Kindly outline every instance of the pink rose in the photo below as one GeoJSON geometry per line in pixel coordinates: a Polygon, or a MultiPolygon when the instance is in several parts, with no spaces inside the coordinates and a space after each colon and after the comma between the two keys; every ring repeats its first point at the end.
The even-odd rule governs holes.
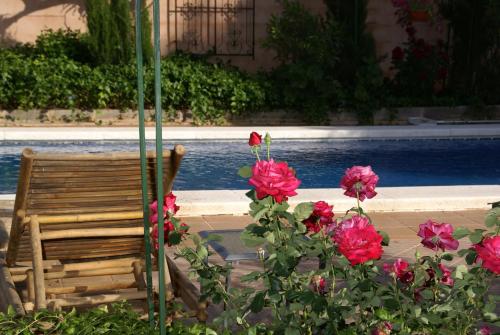
{"type": "Polygon", "coordinates": [[[483,267],[498,275],[500,274],[500,236],[485,237],[482,242],[473,246],[477,254],[477,260],[482,260],[482,267],[483,267]]]}
{"type": "Polygon", "coordinates": [[[308,232],[318,233],[323,227],[333,222],[334,213],[333,212],[333,206],[331,206],[327,203],[323,201],[319,201],[314,204],[312,215],[307,219],[302,222],[306,225],[308,232]]]}
{"type": "Polygon", "coordinates": [[[484,326],[480,328],[480,334],[483,335],[491,335],[491,332],[489,328],[490,327],[484,326]]]}
{"type": "Polygon", "coordinates": [[[383,237],[377,233],[373,225],[366,224],[364,220],[358,220],[359,224],[351,227],[347,226],[342,226],[334,232],[333,240],[337,245],[338,251],[346,257],[350,261],[351,265],[354,265],[366,262],[370,260],[379,259],[383,252],[382,244],[383,237]]]}
{"type": "MultiPolygon", "coordinates": [[[[164,219],[167,218],[167,215],[171,215],[176,214],[180,207],[175,204],[176,200],[176,196],[171,192],[164,197],[163,211],[163,215],[164,219]]],[[[149,205],[151,211],[150,218],[150,222],[153,224],[158,222],[158,203],[155,199],[155,201],[149,205]]]]}
{"type": "Polygon", "coordinates": [[[346,219],[344,219],[335,229],[342,230],[351,228],[356,227],[360,229],[364,229],[366,227],[370,225],[369,219],[367,217],[359,215],[355,215],[350,218],[346,219]]]}
{"type": "Polygon", "coordinates": [[[422,237],[421,243],[426,247],[436,251],[439,249],[442,249],[442,251],[449,250],[455,250],[458,248],[459,242],[452,237],[453,229],[452,225],[444,223],[437,223],[429,219],[426,223],[420,225],[419,228],[418,236],[422,237]]]}
{"type": "Polygon", "coordinates": [[[280,203],[284,200],[286,201],[289,196],[293,196],[297,194],[295,191],[300,184],[300,180],[297,179],[293,171],[286,162],[281,162],[277,163],[272,159],[268,161],[263,160],[256,162],[252,169],[252,176],[249,181],[249,184],[255,187],[257,198],[262,199],[268,196],[272,196],[276,202],[280,203]]]}
{"type": "Polygon", "coordinates": [[[445,285],[452,287],[454,285],[454,281],[451,277],[451,272],[447,267],[440,263],[438,266],[442,272],[442,276],[440,281],[445,285]]]}
{"type": "Polygon", "coordinates": [[[369,199],[373,198],[376,194],[375,189],[377,183],[379,179],[377,175],[372,171],[371,166],[354,166],[344,172],[346,174],[342,177],[340,185],[345,191],[344,193],[346,196],[355,197],[359,196],[359,200],[362,201],[367,198],[369,199]]]}
{"type": "Polygon", "coordinates": [[[261,144],[262,142],[262,135],[261,135],[256,132],[252,132],[250,135],[249,142],[249,146],[257,146],[261,144]]]}
{"type": "Polygon", "coordinates": [[[383,265],[384,270],[389,273],[394,274],[402,283],[407,284],[412,282],[414,278],[414,274],[413,271],[409,271],[408,269],[409,263],[400,258],[398,258],[393,264],[389,264],[385,263],[383,265]]]}
{"type": "MultiPolygon", "coordinates": [[[[150,210],[151,212],[149,217],[150,223],[154,224],[158,222],[158,203],[155,199],[155,201],[149,205],[150,210]]],[[[165,205],[163,207],[163,215],[164,219],[166,218],[167,214],[167,209],[165,205]]]]}
{"type": "Polygon", "coordinates": [[[172,214],[176,214],[180,207],[177,205],[176,204],[176,196],[171,192],[165,196],[164,199],[164,206],[168,212],[172,214]]]}

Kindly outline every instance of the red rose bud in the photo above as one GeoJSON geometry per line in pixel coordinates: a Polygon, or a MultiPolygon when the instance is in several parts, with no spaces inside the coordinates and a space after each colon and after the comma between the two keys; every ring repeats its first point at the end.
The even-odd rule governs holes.
{"type": "Polygon", "coordinates": [[[311,281],[314,291],[315,291],[320,294],[325,294],[326,292],[326,280],[320,276],[318,275],[316,275],[312,277],[311,281]]]}
{"type": "Polygon", "coordinates": [[[447,267],[440,263],[438,266],[442,272],[442,276],[440,280],[442,284],[452,287],[454,285],[454,281],[451,277],[451,272],[447,267]]]}
{"type": "Polygon", "coordinates": [[[261,135],[256,132],[252,132],[250,135],[249,142],[249,146],[257,146],[261,144],[262,142],[262,135],[261,135]]]}

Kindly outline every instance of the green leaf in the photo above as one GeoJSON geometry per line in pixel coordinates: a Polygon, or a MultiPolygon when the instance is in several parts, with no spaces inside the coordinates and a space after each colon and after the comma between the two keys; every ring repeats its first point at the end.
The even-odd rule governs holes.
{"type": "Polygon", "coordinates": [[[301,203],[296,206],[294,210],[294,216],[296,220],[296,221],[301,222],[306,219],[309,218],[313,211],[313,203],[311,202],[304,202],[306,203],[301,203]]]}
{"type": "Polygon", "coordinates": [[[265,304],[265,298],[266,292],[258,292],[255,296],[251,304],[250,305],[250,309],[253,313],[257,313],[261,311],[263,308],[265,304]]]}
{"type": "Polygon", "coordinates": [[[287,329],[286,327],[284,334],[291,335],[301,335],[300,330],[296,328],[294,328],[288,327],[287,329]]]}
{"type": "Polygon", "coordinates": [[[462,249],[458,251],[458,255],[461,257],[463,257],[470,252],[470,249],[462,249]]]}
{"type": "Polygon", "coordinates": [[[265,238],[253,235],[252,233],[247,230],[245,230],[241,233],[240,238],[242,242],[243,242],[245,246],[252,247],[260,246],[266,242],[265,238]]]}
{"type": "Polygon", "coordinates": [[[429,300],[433,298],[434,296],[433,297],[433,292],[431,290],[427,289],[424,290],[420,292],[420,293],[423,298],[427,300],[429,300]]]}
{"type": "Polygon", "coordinates": [[[286,212],[289,207],[289,204],[286,202],[284,201],[280,203],[276,203],[272,206],[271,210],[274,212],[286,212]]]}
{"type": "Polygon", "coordinates": [[[500,224],[500,219],[499,221],[498,216],[500,216],[500,207],[497,207],[489,211],[485,218],[485,225],[490,228],[500,224]]]}
{"type": "Polygon", "coordinates": [[[287,220],[290,225],[294,225],[295,221],[295,219],[293,215],[287,212],[281,212],[283,213],[279,213],[279,215],[287,220]]]}
{"type": "Polygon", "coordinates": [[[391,320],[391,313],[385,309],[381,308],[382,309],[377,309],[375,313],[378,318],[385,321],[391,320]]]}
{"type": "Polygon", "coordinates": [[[475,229],[475,231],[471,234],[469,235],[469,239],[473,244],[477,244],[481,242],[483,238],[483,232],[486,230],[480,229],[475,229]]]}
{"type": "Polygon", "coordinates": [[[470,250],[466,257],[465,258],[466,262],[468,265],[472,265],[476,260],[477,256],[477,254],[475,250],[470,250]]]}
{"type": "Polygon", "coordinates": [[[449,253],[445,253],[441,255],[441,259],[448,261],[452,261],[453,259],[453,255],[449,253]]]}
{"type": "Polygon", "coordinates": [[[245,275],[241,276],[241,279],[239,279],[243,282],[252,281],[254,281],[261,277],[261,273],[257,271],[252,271],[252,272],[245,275]]]}
{"type": "Polygon", "coordinates": [[[208,251],[206,247],[202,245],[199,245],[196,249],[196,253],[199,258],[203,260],[208,256],[208,251]]]}
{"type": "Polygon", "coordinates": [[[179,232],[175,231],[171,231],[168,236],[168,240],[171,245],[176,245],[180,243],[182,238],[182,236],[179,232]]]}
{"type": "Polygon", "coordinates": [[[463,227],[459,227],[455,229],[453,233],[453,237],[457,240],[469,235],[472,232],[467,228],[463,227]]]}
{"type": "Polygon", "coordinates": [[[455,278],[459,279],[463,279],[463,274],[467,273],[468,271],[467,267],[464,265],[462,264],[457,266],[454,272],[455,274],[455,278]]]}
{"type": "Polygon", "coordinates": [[[273,232],[268,232],[265,234],[265,238],[269,243],[273,244],[275,241],[275,236],[273,232]]]}
{"type": "Polygon", "coordinates": [[[302,234],[303,234],[307,232],[307,228],[303,223],[299,222],[298,221],[296,225],[297,231],[302,234]]]}
{"type": "Polygon", "coordinates": [[[244,194],[247,196],[247,197],[253,201],[256,201],[257,199],[255,190],[251,190],[244,194]]]}
{"type": "Polygon", "coordinates": [[[16,315],[16,313],[15,309],[12,305],[8,305],[7,312],[7,316],[12,317],[16,315]]]}
{"type": "Polygon", "coordinates": [[[384,246],[389,246],[390,241],[390,237],[389,236],[386,232],[382,231],[378,231],[379,234],[383,237],[382,244],[384,246]]]}
{"type": "Polygon", "coordinates": [[[303,310],[304,308],[303,304],[297,303],[291,303],[289,306],[289,308],[290,310],[295,312],[303,310]]]}
{"type": "Polygon", "coordinates": [[[244,166],[238,169],[238,175],[242,177],[243,178],[250,178],[252,175],[252,168],[249,166],[244,166]]]}

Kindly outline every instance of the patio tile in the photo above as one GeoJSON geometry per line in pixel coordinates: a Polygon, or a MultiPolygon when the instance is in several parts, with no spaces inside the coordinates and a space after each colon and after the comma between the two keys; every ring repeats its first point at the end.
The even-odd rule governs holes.
{"type": "Polygon", "coordinates": [[[407,227],[381,227],[376,225],[376,228],[383,231],[387,233],[391,239],[392,240],[406,239],[416,241],[420,239],[416,236],[415,231],[414,231],[407,227]]]}
{"type": "Polygon", "coordinates": [[[392,213],[368,213],[374,224],[378,227],[382,227],[391,226],[391,227],[398,226],[406,226],[402,221],[395,217],[396,216],[392,213]]]}
{"type": "Polygon", "coordinates": [[[223,215],[215,215],[213,216],[203,216],[207,223],[211,228],[215,230],[220,229],[243,229],[244,227],[252,222],[252,218],[247,215],[243,216],[223,215]]]}
{"type": "Polygon", "coordinates": [[[399,223],[399,225],[405,226],[409,228],[414,232],[418,232],[418,226],[428,220],[430,214],[426,212],[398,212],[396,213],[392,213],[388,214],[392,218],[399,223]]]}
{"type": "Polygon", "coordinates": [[[211,229],[206,220],[202,217],[181,217],[181,222],[183,222],[187,224],[190,228],[190,232],[196,232],[204,230],[209,230],[211,229]]]}

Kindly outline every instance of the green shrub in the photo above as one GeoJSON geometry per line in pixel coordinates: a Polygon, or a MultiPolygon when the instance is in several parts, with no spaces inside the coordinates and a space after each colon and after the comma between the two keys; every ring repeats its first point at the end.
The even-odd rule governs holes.
{"type": "Polygon", "coordinates": [[[129,2],[126,0],[86,0],[88,33],[91,50],[95,56],[97,64],[124,64],[131,62],[132,50],[132,43],[131,20],[129,2]]]}
{"type": "MultiPolygon", "coordinates": [[[[118,109],[136,108],[137,93],[136,80],[136,69],[134,64],[91,66],[77,62],[62,55],[58,57],[49,57],[36,53],[29,54],[13,50],[0,50],[0,109],[43,109],[56,108],[79,109],[113,108],[118,109]]],[[[265,101],[265,91],[259,81],[234,69],[215,64],[211,64],[202,59],[197,59],[184,55],[175,55],[162,60],[162,108],[171,111],[177,109],[191,109],[196,123],[221,123],[227,113],[234,114],[262,107],[265,101]]],[[[154,70],[151,64],[145,67],[145,103],[147,108],[154,108],[154,70]]]]}
{"type": "Polygon", "coordinates": [[[458,94],[465,96],[475,95],[487,104],[495,104],[499,102],[500,91],[498,84],[500,77],[500,71],[498,65],[500,58],[500,2],[487,0],[459,0],[451,1],[441,1],[441,12],[448,21],[452,32],[451,45],[451,55],[450,88],[458,94]]]}
{"type": "MultiPolygon", "coordinates": [[[[84,335],[104,334],[111,335],[155,335],[160,333],[157,328],[151,329],[147,321],[139,319],[139,315],[132,311],[129,305],[125,303],[113,304],[109,309],[104,306],[79,313],[74,310],[70,312],[54,312],[42,311],[22,317],[16,316],[12,309],[6,314],[0,313],[0,333],[3,335],[28,335],[32,334],[49,335],[69,335],[73,334],[84,335]]],[[[168,327],[166,333],[170,335],[179,335],[184,334],[189,335],[216,334],[204,325],[196,324],[188,326],[177,322],[168,327]]]]}
{"type": "Polygon", "coordinates": [[[333,16],[325,18],[312,13],[296,0],[283,0],[282,5],[283,9],[281,15],[273,15],[267,26],[268,35],[264,45],[274,51],[281,65],[272,72],[270,78],[276,88],[275,95],[283,106],[303,111],[306,119],[320,121],[326,117],[326,112],[338,103],[338,99],[341,94],[340,87],[336,77],[338,58],[341,47],[341,40],[339,27],[333,16]]]}
{"type": "Polygon", "coordinates": [[[47,57],[57,57],[64,56],[72,60],[82,63],[93,63],[94,61],[89,47],[88,36],[77,31],[66,29],[67,30],[60,29],[56,31],[49,29],[41,32],[41,33],[37,38],[33,47],[33,53],[37,55],[43,55],[47,57]]]}

